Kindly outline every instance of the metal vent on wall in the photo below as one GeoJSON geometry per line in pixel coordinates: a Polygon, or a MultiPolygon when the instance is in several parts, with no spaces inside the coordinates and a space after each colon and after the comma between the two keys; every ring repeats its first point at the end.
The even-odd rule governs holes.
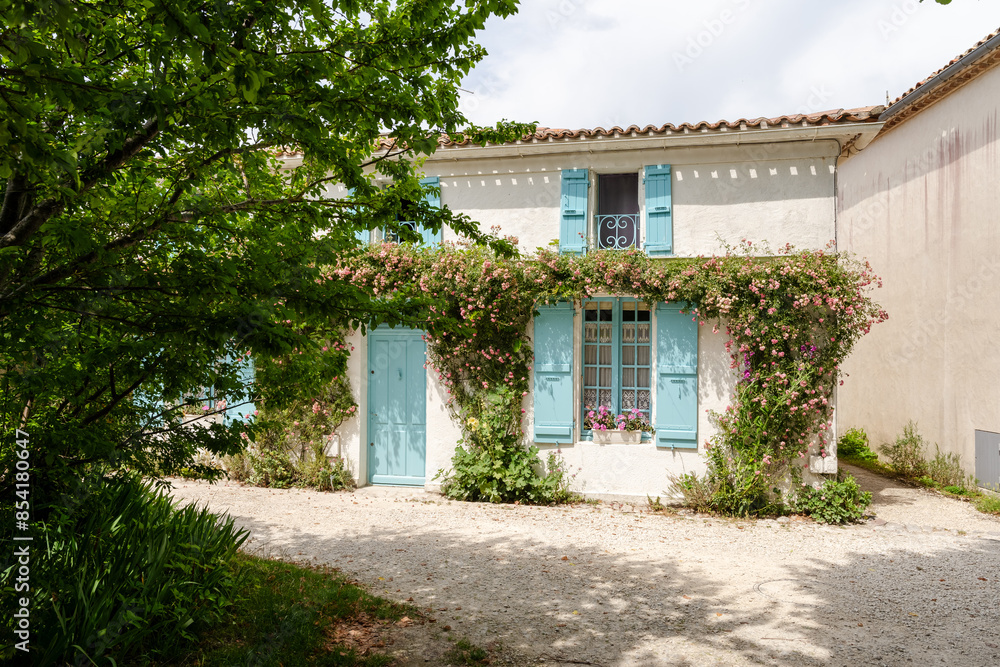
{"type": "Polygon", "coordinates": [[[1000,491],[1000,433],[975,430],[975,475],[980,487],[1000,491]]]}

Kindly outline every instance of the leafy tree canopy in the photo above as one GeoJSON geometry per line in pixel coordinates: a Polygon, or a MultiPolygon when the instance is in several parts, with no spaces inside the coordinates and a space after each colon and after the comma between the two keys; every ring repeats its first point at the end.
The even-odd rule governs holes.
{"type": "MultiPolygon", "coordinates": [[[[411,239],[396,221],[402,211],[434,230],[444,225],[506,253],[511,246],[482,236],[470,219],[423,205],[418,155],[433,152],[442,133],[466,133],[480,143],[517,138],[532,127],[503,122],[492,128],[470,128],[458,107],[457,85],[485,52],[472,40],[490,16],[506,17],[516,11],[517,0],[141,0],[20,2],[0,0],[0,371],[4,478],[11,481],[13,429],[29,431],[36,460],[50,478],[96,461],[167,472],[185,463],[195,443],[221,453],[237,449],[241,427],[179,431],[170,409],[155,415],[142,408],[147,399],[183,400],[197,387],[213,386],[233,404],[246,400],[238,380],[238,360],[248,353],[270,358],[304,351],[328,329],[420,318],[419,303],[391,310],[353,283],[324,277],[320,268],[357,249],[356,231],[385,227],[411,239]],[[347,199],[332,196],[337,182],[351,189],[347,199]],[[390,189],[376,186],[376,175],[395,183],[390,189]]],[[[307,375],[316,380],[342,372],[347,350],[331,349],[307,375]]],[[[274,398],[303,378],[289,371],[274,398]]]]}

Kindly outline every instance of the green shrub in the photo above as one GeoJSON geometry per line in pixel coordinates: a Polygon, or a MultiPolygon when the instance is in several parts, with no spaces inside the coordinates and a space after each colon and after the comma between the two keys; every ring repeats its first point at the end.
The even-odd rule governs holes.
{"type": "Polygon", "coordinates": [[[714,510],[714,501],[717,487],[708,476],[699,476],[695,473],[687,473],[677,476],[670,476],[670,491],[681,494],[683,505],[699,512],[710,512],[714,510]]]}
{"type": "Polygon", "coordinates": [[[1000,497],[986,493],[980,493],[974,501],[976,509],[981,512],[1000,515],[1000,497]]]}
{"type": "Polygon", "coordinates": [[[547,470],[544,474],[539,472],[538,448],[533,445],[527,448],[520,445],[514,436],[506,436],[499,444],[488,447],[460,446],[456,448],[450,471],[439,470],[434,479],[442,479],[442,491],[447,497],[458,500],[479,502],[510,503],[516,502],[545,505],[576,501],[578,497],[568,489],[569,478],[559,457],[554,453],[549,453],[547,470]]]}
{"type": "MultiPolygon", "coordinates": [[[[169,496],[132,476],[93,480],[60,508],[53,508],[36,528],[31,572],[32,638],[32,665],[109,664],[140,653],[153,658],[168,658],[184,644],[194,639],[196,630],[218,620],[233,601],[237,584],[230,569],[237,550],[248,534],[235,528],[231,519],[221,521],[206,510],[190,506],[175,510],[169,496]]],[[[11,658],[11,647],[3,646],[0,655],[11,658]]],[[[6,570],[0,580],[11,582],[11,569],[6,570]]],[[[4,583],[5,597],[13,584],[4,583]]],[[[8,628],[3,637],[13,636],[8,628]]]]}
{"type": "Polygon", "coordinates": [[[250,471],[246,481],[255,486],[275,488],[288,488],[295,484],[298,478],[297,471],[287,452],[275,448],[267,447],[256,451],[248,450],[247,455],[250,461],[250,471]]]}
{"type": "Polygon", "coordinates": [[[878,461],[878,455],[870,449],[868,436],[863,429],[857,428],[851,428],[839,439],[837,453],[839,457],[864,461],[878,461]]]}
{"type": "Polygon", "coordinates": [[[971,478],[966,474],[962,465],[960,455],[953,453],[942,454],[939,447],[935,444],[936,455],[927,465],[927,475],[939,485],[945,487],[958,487],[964,490],[968,487],[973,486],[971,478]]]}
{"type": "Polygon", "coordinates": [[[320,445],[313,449],[310,456],[299,460],[296,464],[298,475],[297,486],[304,486],[314,488],[320,491],[333,491],[354,489],[356,485],[352,474],[342,458],[336,457],[331,461],[325,454],[324,448],[320,445]]]}
{"type": "Polygon", "coordinates": [[[860,521],[863,517],[864,511],[873,500],[870,492],[862,492],[853,476],[847,475],[842,479],[825,481],[818,489],[804,484],[795,496],[792,503],[794,509],[823,523],[840,524],[860,521]]]}
{"type": "Polygon", "coordinates": [[[905,478],[915,480],[927,473],[927,463],[924,457],[925,446],[922,436],[917,432],[915,423],[911,421],[905,427],[902,435],[897,437],[893,444],[883,444],[880,449],[887,457],[891,470],[896,474],[905,478]]]}

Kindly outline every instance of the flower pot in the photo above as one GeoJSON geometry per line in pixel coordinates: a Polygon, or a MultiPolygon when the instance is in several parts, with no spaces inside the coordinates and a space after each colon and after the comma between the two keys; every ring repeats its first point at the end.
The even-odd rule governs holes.
{"type": "Polygon", "coordinates": [[[607,430],[595,430],[592,433],[594,442],[600,444],[637,444],[641,442],[642,431],[637,431],[607,430]]]}

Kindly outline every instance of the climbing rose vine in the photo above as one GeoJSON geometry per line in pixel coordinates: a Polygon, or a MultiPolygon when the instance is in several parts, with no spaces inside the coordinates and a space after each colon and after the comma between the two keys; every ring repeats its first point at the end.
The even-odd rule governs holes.
{"type": "Polygon", "coordinates": [[[351,280],[370,289],[378,299],[418,313],[412,323],[425,329],[429,363],[449,393],[449,403],[470,451],[505,452],[524,449],[523,398],[527,395],[532,353],[526,331],[537,303],[562,299],[575,301],[602,294],[630,296],[649,302],[680,302],[700,325],[725,330],[735,385],[729,407],[714,417],[718,432],[705,446],[716,509],[729,513],[750,514],[780,510],[782,482],[797,478],[812,451],[824,456],[830,443],[831,399],[841,364],[857,340],[887,315],[868,295],[880,282],[867,263],[828,250],[798,251],[788,245],[775,252],[746,242],[717,257],[656,260],[637,250],[590,252],[580,257],[542,249],[529,258],[501,258],[486,248],[447,244],[434,250],[391,244],[375,244],[336,267],[331,278],[351,280]]]}

